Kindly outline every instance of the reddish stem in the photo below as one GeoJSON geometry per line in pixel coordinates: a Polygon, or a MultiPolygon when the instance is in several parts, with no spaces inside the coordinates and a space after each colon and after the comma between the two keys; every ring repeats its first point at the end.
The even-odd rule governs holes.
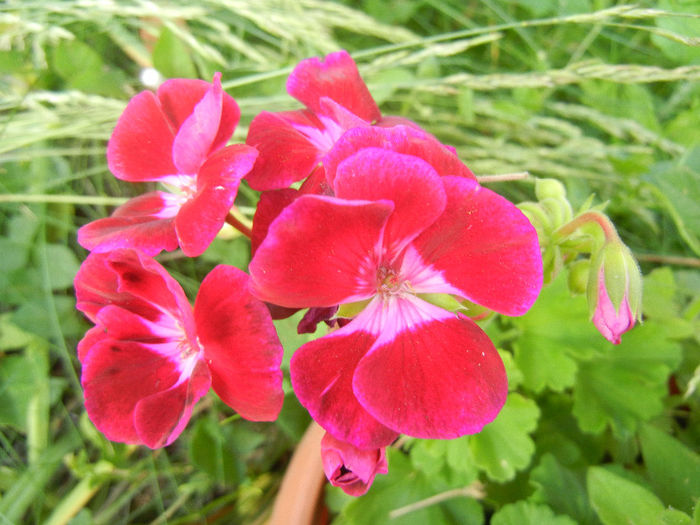
{"type": "Polygon", "coordinates": [[[227,223],[232,226],[248,238],[252,238],[252,230],[248,226],[244,224],[240,221],[231,213],[229,213],[226,218],[227,223]]]}
{"type": "Polygon", "coordinates": [[[591,222],[598,224],[604,233],[607,242],[619,242],[620,239],[614,226],[608,217],[604,214],[598,211],[590,210],[578,216],[568,223],[558,229],[555,234],[561,237],[566,237],[575,231],[580,227],[591,222]]]}

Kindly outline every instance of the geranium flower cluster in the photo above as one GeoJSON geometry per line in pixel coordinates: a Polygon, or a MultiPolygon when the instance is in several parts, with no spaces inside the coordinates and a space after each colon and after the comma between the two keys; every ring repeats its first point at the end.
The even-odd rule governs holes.
{"type": "Polygon", "coordinates": [[[342,51],[300,62],[288,78],[287,91],[306,107],[295,111],[261,113],[252,120],[245,145],[227,145],[240,115],[235,101],[222,90],[218,73],[212,83],[178,79],[165,82],[156,93],[143,92],[132,99],[117,124],[107,149],[108,165],[116,177],[129,181],[160,181],[172,190],[146,193],[117,208],[112,215],[80,228],[78,241],[91,252],[75,279],[78,307],[95,324],[78,346],[87,411],[93,422],[109,439],[158,447],[171,443],[187,424],[194,403],[212,387],[222,400],[248,420],[274,420],[282,404],[281,346],[271,321],[308,308],[298,328],[310,333],[324,320],[331,328],[328,334],[299,347],[291,358],[290,375],[296,397],[327,433],[322,443],[323,464],[330,482],[357,496],[367,491],[377,473],[387,472],[385,449],[400,435],[446,439],[479,432],[502,408],[508,392],[504,365],[488,336],[463,312],[462,303],[473,303],[506,315],[522,315],[533,305],[542,285],[542,263],[537,235],[529,220],[512,203],[481,185],[452,149],[405,118],[382,116],[350,55],[342,51]],[[242,178],[261,194],[250,234],[253,257],[247,274],[230,266],[218,266],[205,278],[192,309],[179,285],[153,257],[180,247],[186,256],[195,257],[206,249],[227,219],[242,178]]]}

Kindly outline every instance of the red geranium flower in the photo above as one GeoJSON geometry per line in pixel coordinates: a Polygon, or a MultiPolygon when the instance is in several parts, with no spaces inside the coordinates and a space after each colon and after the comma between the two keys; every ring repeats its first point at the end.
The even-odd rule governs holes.
{"type": "Polygon", "coordinates": [[[240,181],[251,169],[257,156],[256,149],[245,145],[225,146],[238,123],[240,112],[235,100],[222,90],[219,72],[211,83],[190,79],[173,79],[162,84],[156,94],[146,90],[132,98],[120,118],[109,141],[107,155],[109,168],[117,178],[133,182],[158,181],[173,187],[174,192],[153,191],[135,198],[116,209],[110,217],[97,220],[81,228],[78,233],[78,240],[83,247],[96,252],[105,252],[118,248],[136,248],[149,255],[156,255],[162,250],[173,250],[180,246],[186,255],[193,257],[203,253],[221,228],[235,199],[240,181]]]}
{"type": "Polygon", "coordinates": [[[274,113],[264,111],[255,117],[251,123],[246,142],[260,151],[260,158],[246,179],[251,187],[259,191],[286,188],[292,183],[307,178],[317,167],[322,177],[323,166],[319,166],[324,156],[345,131],[357,127],[366,127],[375,124],[385,126],[411,122],[399,117],[383,117],[361,76],[354,61],[346,51],[342,50],[328,55],[322,60],[316,57],[302,60],[288,77],[287,92],[305,105],[307,109],[274,113]]]}
{"type": "Polygon", "coordinates": [[[212,387],[222,400],[246,419],[261,421],[274,420],[280,411],[283,399],[281,369],[282,348],[266,308],[248,292],[248,275],[235,268],[222,265],[216,267],[202,282],[193,310],[179,284],[156,261],[133,250],[121,249],[105,254],[93,253],[85,260],[75,279],[77,306],[95,325],[78,344],[78,357],[82,364],[82,382],[87,412],[96,427],[111,441],[144,444],[152,448],[166,446],[175,440],[187,424],[194,404],[212,387]]]}
{"type": "Polygon", "coordinates": [[[535,301],[542,284],[542,264],[536,232],[525,216],[511,203],[467,177],[441,176],[429,163],[416,156],[373,147],[361,149],[338,164],[331,182],[335,196],[303,195],[292,202],[276,217],[250,265],[252,291],[262,300],[290,308],[325,307],[355,303],[344,310],[360,312],[347,326],[302,346],[291,359],[291,379],[298,398],[320,425],[336,438],[363,449],[375,449],[391,443],[399,433],[426,438],[452,438],[476,432],[496,417],[507,397],[507,382],[504,367],[491,341],[472,320],[434,305],[431,294],[451,294],[508,315],[522,315],[535,301]]]}

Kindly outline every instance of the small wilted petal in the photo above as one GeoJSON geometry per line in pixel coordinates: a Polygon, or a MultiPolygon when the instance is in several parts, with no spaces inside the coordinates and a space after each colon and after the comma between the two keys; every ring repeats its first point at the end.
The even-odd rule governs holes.
{"type": "Polygon", "coordinates": [[[385,447],[366,449],[359,449],[351,444],[337,439],[326,432],[321,442],[321,455],[323,467],[327,478],[332,485],[339,487],[346,493],[352,496],[361,496],[369,490],[377,474],[386,474],[388,470],[385,447]]]}

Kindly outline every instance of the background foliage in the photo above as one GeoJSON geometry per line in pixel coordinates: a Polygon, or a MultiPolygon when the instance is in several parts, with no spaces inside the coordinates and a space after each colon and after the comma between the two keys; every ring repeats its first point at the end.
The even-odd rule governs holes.
{"type": "MultiPolygon", "coordinates": [[[[511,393],[501,416],[480,434],[451,441],[403,440],[389,451],[390,474],[379,476],[369,494],[355,501],[332,489],[326,498],[338,524],[394,523],[445,524],[700,523],[700,423],[700,274],[700,21],[698,0],[663,0],[631,6],[606,0],[367,0],[356,2],[261,0],[144,1],[138,0],[7,0],[0,5],[0,487],[1,523],[260,523],[268,511],[291,452],[309,420],[291,395],[277,423],[254,424],[238,419],[211,393],[177,443],[159,452],[107,442],[93,427],[83,411],[75,347],[88,325],[74,309],[72,279],[85,253],[74,241],[77,227],[109,213],[112,206],[143,190],[119,182],[106,170],[105,142],[128,98],[142,89],[140,70],[153,66],[166,77],[210,77],[218,70],[243,112],[234,140],[243,142],[249,121],[261,110],[298,107],[284,92],[285,77],[298,60],[344,48],[353,54],[384,114],[406,115],[454,147],[478,175],[520,172],[563,180],[575,209],[594,193],[642,263],[645,276],[644,321],[613,348],[589,323],[585,297],[570,294],[565,271],[545,291],[532,311],[520,319],[492,318],[483,325],[502,352],[509,373],[511,393]]],[[[219,261],[246,268],[248,241],[226,230],[202,258],[192,262],[176,253],[160,257],[193,298],[201,278],[219,261]]],[[[531,179],[491,185],[515,202],[534,199],[531,179]]],[[[278,323],[288,358],[304,338],[295,334],[294,320],[278,323]]],[[[244,214],[252,214],[257,194],[243,186],[237,203],[244,214]]]]}

